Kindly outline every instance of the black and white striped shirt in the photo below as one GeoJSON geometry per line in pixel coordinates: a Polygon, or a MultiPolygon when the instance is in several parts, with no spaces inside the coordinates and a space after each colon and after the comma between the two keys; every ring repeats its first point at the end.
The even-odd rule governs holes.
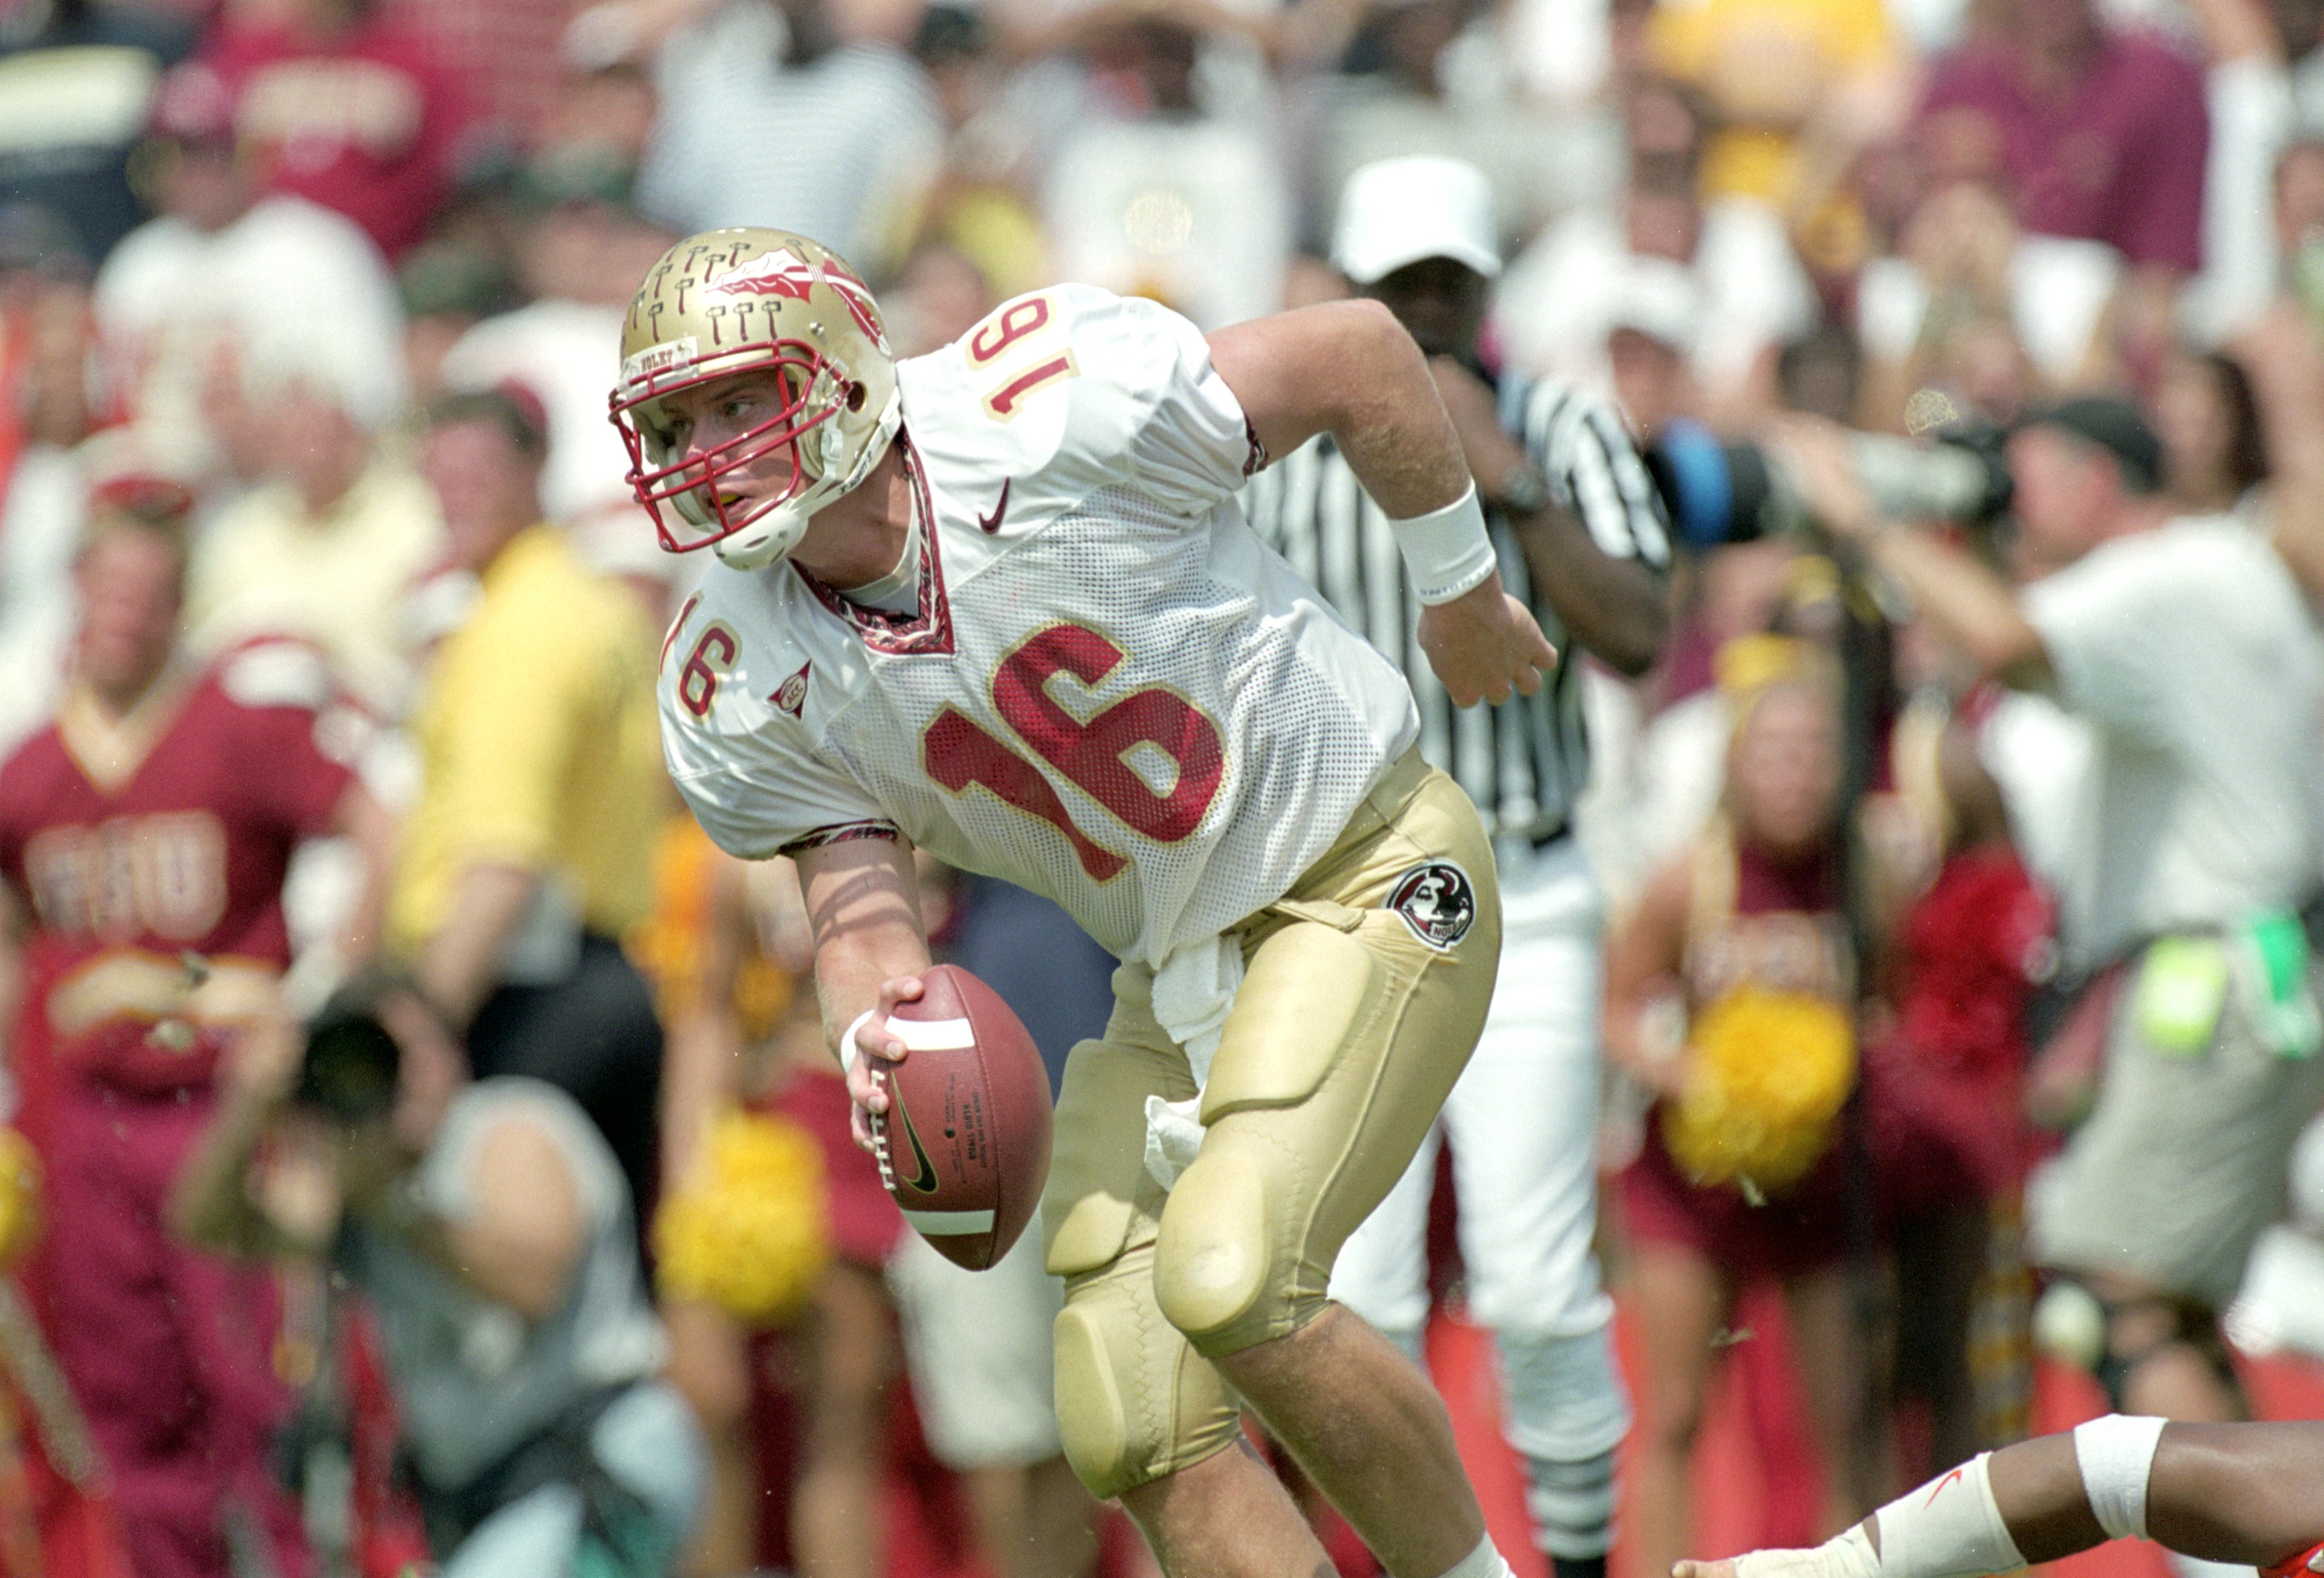
{"type": "MultiPolygon", "coordinates": [[[[1505,587],[1529,604],[1560,655],[1538,693],[1496,706],[1454,707],[1416,642],[1419,604],[1410,586],[1388,516],[1362,490],[1327,436],[1306,445],[1253,478],[1243,498],[1249,519],[1264,541],[1286,557],[1361,634],[1404,669],[1419,706],[1422,752],[1457,780],[1480,810],[1489,831],[1544,840],[1563,833],[1588,776],[1590,761],[1580,673],[1573,644],[1545,598],[1535,595],[1515,532],[1498,512],[1488,512],[1505,587]]],[[[1601,552],[1666,570],[1671,558],[1669,523],[1648,475],[1616,411],[1604,402],[1554,381],[1504,380],[1498,394],[1501,422],[1548,479],[1554,502],[1574,512],[1601,552]]]]}

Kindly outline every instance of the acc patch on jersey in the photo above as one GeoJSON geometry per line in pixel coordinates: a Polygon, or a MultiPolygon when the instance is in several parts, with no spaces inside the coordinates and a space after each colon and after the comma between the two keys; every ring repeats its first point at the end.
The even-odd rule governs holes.
{"type": "Polygon", "coordinates": [[[1460,865],[1443,860],[1417,864],[1398,876],[1383,900],[1384,907],[1396,911],[1421,941],[1439,949],[1449,949],[1465,937],[1476,917],[1476,895],[1471,881],[1460,865]]]}
{"type": "Polygon", "coordinates": [[[801,716],[807,694],[811,661],[805,664],[784,682],[768,699],[777,709],[796,718],[801,716]]]}

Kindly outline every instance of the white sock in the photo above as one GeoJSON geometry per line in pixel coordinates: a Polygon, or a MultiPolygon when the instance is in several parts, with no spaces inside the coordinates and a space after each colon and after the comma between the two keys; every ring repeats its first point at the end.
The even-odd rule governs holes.
{"type": "Polygon", "coordinates": [[[1736,1578],[1978,1578],[2014,1571],[2026,1564],[1998,1511],[1990,1489],[1989,1454],[1984,1454],[1880,1509],[1874,1516],[1880,1539],[1877,1553],[1859,1523],[1816,1549],[1755,1552],[1737,1561],[1736,1578]]]}
{"type": "Polygon", "coordinates": [[[1441,1578],[1514,1578],[1513,1571],[1494,1546],[1489,1532],[1472,1552],[1443,1574],[1441,1578]]]}
{"type": "Polygon", "coordinates": [[[2075,1428],[2075,1451],[2088,1503],[2101,1527],[2110,1538],[2148,1538],[2146,1503],[2152,1465],[2165,1421],[2157,1417],[2109,1415],[2075,1428]]]}

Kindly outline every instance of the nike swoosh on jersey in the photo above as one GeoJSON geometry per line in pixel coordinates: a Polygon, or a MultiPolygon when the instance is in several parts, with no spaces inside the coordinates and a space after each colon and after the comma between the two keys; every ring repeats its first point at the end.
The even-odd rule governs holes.
{"type": "Polygon", "coordinates": [[[891,1087],[891,1100],[895,1114],[901,1119],[905,1132],[913,1154],[917,1170],[915,1176],[906,1180],[909,1186],[924,1195],[936,1192],[939,1181],[930,1158],[918,1135],[908,1110],[891,1087]]]}
{"type": "Polygon", "coordinates": [[[1005,479],[994,508],[990,515],[981,515],[978,519],[978,526],[987,535],[995,534],[1000,528],[1008,504],[1012,478],[1005,479]]]}

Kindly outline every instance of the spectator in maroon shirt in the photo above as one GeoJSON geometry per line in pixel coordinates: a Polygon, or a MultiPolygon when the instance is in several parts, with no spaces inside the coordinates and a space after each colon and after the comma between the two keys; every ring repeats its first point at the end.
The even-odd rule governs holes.
{"type": "Polygon", "coordinates": [[[428,37],[384,15],[365,0],[288,0],[288,5],[231,0],[205,58],[235,94],[235,125],[240,140],[264,161],[270,190],[296,194],[349,217],[392,259],[422,239],[450,193],[473,118],[466,86],[428,37]]]}
{"type": "Polygon", "coordinates": [[[2200,267],[2203,177],[2209,138],[2205,90],[2199,69],[2153,36],[2106,28],[2089,0],[2006,0],[2001,26],[1974,39],[1934,69],[1922,114],[1922,142],[1945,177],[1997,178],[2014,191],[2021,224],[2034,233],[2098,240],[2116,247],[2135,269],[2180,278],[2200,267]]]}

